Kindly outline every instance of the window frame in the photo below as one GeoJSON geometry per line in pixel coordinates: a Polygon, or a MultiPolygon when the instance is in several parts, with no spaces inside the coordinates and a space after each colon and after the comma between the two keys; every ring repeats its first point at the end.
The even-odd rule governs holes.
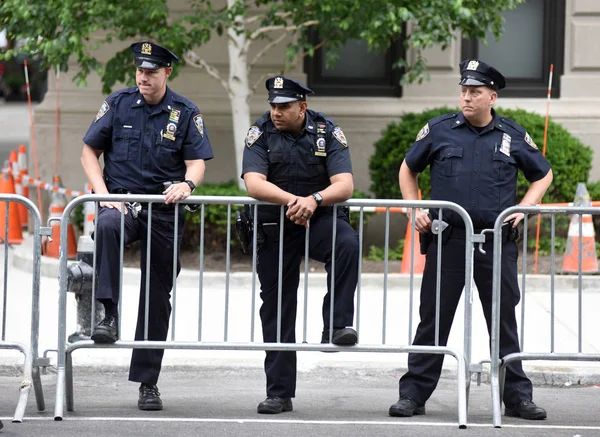
{"type": "MultiPolygon", "coordinates": [[[[538,78],[507,77],[507,88],[499,91],[502,97],[513,97],[538,98],[547,97],[548,84],[550,75],[549,66],[553,63],[553,79],[551,97],[556,98],[560,97],[560,78],[564,71],[565,17],[566,9],[565,0],[544,0],[544,10],[542,48],[542,76],[538,78]]],[[[462,39],[461,54],[462,59],[478,58],[478,40],[462,39]]]]}
{"type": "MultiPolygon", "coordinates": [[[[327,46],[321,47],[315,51],[314,56],[306,56],[304,62],[304,71],[307,76],[307,84],[317,95],[326,96],[351,97],[402,97],[402,87],[400,83],[402,75],[402,69],[393,67],[398,60],[405,57],[404,41],[405,37],[405,30],[403,29],[401,37],[391,42],[390,46],[383,56],[385,56],[385,75],[384,79],[337,77],[333,76],[323,77],[321,73],[325,67],[323,57],[323,51],[327,46]]],[[[320,40],[317,30],[312,29],[309,34],[309,41],[314,45],[319,44],[320,40]]]]}

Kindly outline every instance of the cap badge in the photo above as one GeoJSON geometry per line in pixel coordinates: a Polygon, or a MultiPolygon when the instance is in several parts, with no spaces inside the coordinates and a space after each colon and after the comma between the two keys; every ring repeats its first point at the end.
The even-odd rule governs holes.
{"type": "Polygon", "coordinates": [[[284,83],[283,78],[280,77],[276,77],[274,81],[274,89],[283,89],[283,85],[284,83]]]}
{"type": "Polygon", "coordinates": [[[141,49],[141,54],[146,55],[151,55],[152,53],[152,45],[149,43],[143,43],[141,49]]]}
{"type": "Polygon", "coordinates": [[[478,61],[470,61],[468,64],[466,69],[468,70],[472,70],[477,71],[479,63],[478,61]]]}

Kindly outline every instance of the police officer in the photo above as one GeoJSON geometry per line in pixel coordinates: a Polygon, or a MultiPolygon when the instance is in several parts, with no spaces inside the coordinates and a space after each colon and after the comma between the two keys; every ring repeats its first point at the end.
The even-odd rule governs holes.
{"type": "MultiPolygon", "coordinates": [[[[174,236],[175,208],[179,208],[178,222],[179,230],[183,230],[184,216],[179,201],[187,198],[204,177],[205,161],[214,157],[202,117],[196,105],[167,87],[166,82],[172,71],[171,63],[179,61],[177,56],[167,49],[151,42],[139,42],[131,45],[134,56],[137,86],[120,90],[107,97],[84,137],[84,146],[81,160],[88,179],[96,194],[164,194],[164,204],[153,204],[152,211],[150,253],[151,260],[150,271],[146,271],[148,217],[148,204],[128,206],[124,212],[124,244],[141,241],[141,281],[138,317],[135,340],[143,340],[144,334],[146,277],[150,276],[150,290],[148,340],[166,340],[171,309],[170,294],[173,283],[173,250],[177,251],[177,275],[180,270],[179,253],[182,235],[174,236]],[[100,155],[104,157],[104,170],[99,165],[100,155]]],[[[120,240],[121,202],[100,202],[95,239],[96,244],[98,281],[96,297],[104,306],[106,316],[94,330],[91,338],[97,343],[114,343],[118,338],[118,319],[119,281],[121,270],[118,257],[120,240]]],[[[164,350],[133,349],[129,379],[141,383],[138,407],[143,410],[162,410],[162,402],[156,384],[159,376],[164,350]]]]}
{"type": "MultiPolygon", "coordinates": [[[[450,201],[462,206],[470,215],[476,232],[493,227],[496,219],[503,210],[516,205],[517,171],[521,169],[530,185],[519,205],[532,206],[539,203],[552,180],[552,172],[549,164],[524,128],[509,119],[499,116],[492,107],[497,98],[499,90],[505,87],[505,78],[496,69],[482,61],[468,60],[460,63],[461,79],[460,112],[446,114],[432,119],[421,129],[400,168],[399,179],[403,199],[417,200],[417,175],[430,165],[432,199],[450,201]]],[[[453,211],[444,211],[442,219],[450,224],[441,237],[443,242],[439,332],[439,345],[446,345],[453,318],[464,286],[465,258],[465,224],[453,211]]],[[[500,357],[520,351],[515,313],[520,297],[517,278],[517,250],[515,228],[524,215],[517,213],[507,217],[502,239],[500,357]]],[[[400,398],[389,410],[389,415],[404,417],[425,413],[425,404],[438,383],[444,355],[411,353],[408,362],[408,371],[399,381],[400,398]]],[[[506,415],[532,419],[546,419],[546,411],[532,402],[532,384],[523,371],[521,361],[508,364],[503,398],[506,415]]],[[[435,323],[437,243],[429,243],[421,287],[420,320],[413,345],[435,345],[435,323]]],[[[484,243],[485,255],[475,250],[474,279],[478,290],[489,332],[491,328],[493,250],[492,237],[484,243]]],[[[418,209],[413,218],[417,230],[423,234],[430,233],[432,217],[418,209]]],[[[437,218],[437,211],[431,211],[433,218],[437,218]]]]}
{"type": "MultiPolygon", "coordinates": [[[[250,196],[286,207],[286,218],[284,226],[281,319],[281,343],[295,343],[296,312],[300,262],[305,250],[305,228],[309,228],[309,254],[312,259],[325,263],[328,291],[323,300],[322,312],[324,327],[321,342],[329,343],[330,297],[332,247],[333,204],[344,201],[353,195],[353,176],[347,141],[340,127],[323,114],[307,109],[306,95],[314,93],[303,84],[282,76],[267,79],[268,100],[271,108],[249,128],[243,158],[242,175],[250,196]]],[[[337,214],[337,232],[335,252],[335,294],[334,298],[332,344],[344,346],[354,345],[357,341],[357,332],[352,328],[354,309],[354,294],[357,282],[359,250],[357,234],[349,224],[347,214],[339,207],[337,214]]],[[[261,298],[263,302],[260,310],[264,342],[277,342],[278,275],[280,206],[258,206],[259,231],[263,242],[259,245],[257,270],[261,286],[261,298]]],[[[267,351],[265,362],[267,399],[258,405],[258,413],[274,414],[293,410],[291,398],[295,397],[296,379],[296,352],[267,351]]]]}

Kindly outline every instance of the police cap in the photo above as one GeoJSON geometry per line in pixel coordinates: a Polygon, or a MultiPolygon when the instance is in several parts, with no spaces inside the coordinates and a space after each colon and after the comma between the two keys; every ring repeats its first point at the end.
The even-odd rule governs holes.
{"type": "Polygon", "coordinates": [[[134,54],[134,64],[139,68],[151,70],[155,70],[166,67],[170,67],[173,62],[178,62],[179,58],[171,51],[155,43],[145,41],[134,43],[129,47],[134,54]]]}
{"type": "Polygon", "coordinates": [[[315,94],[312,90],[299,82],[282,76],[277,76],[266,80],[265,86],[268,91],[268,103],[278,104],[291,102],[299,100],[302,101],[306,100],[306,94],[315,94]]]}
{"type": "Polygon", "coordinates": [[[505,78],[498,70],[484,62],[474,59],[470,59],[462,62],[460,64],[461,79],[459,83],[460,85],[471,86],[486,86],[496,90],[503,89],[506,84],[505,78]]]}

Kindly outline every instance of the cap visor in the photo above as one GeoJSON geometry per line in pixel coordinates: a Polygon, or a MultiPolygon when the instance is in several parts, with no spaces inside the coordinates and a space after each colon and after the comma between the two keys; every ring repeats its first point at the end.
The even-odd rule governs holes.
{"type": "Polygon", "coordinates": [[[268,101],[269,103],[278,104],[293,102],[298,100],[297,98],[293,97],[277,95],[278,96],[269,96],[268,101]]]}
{"type": "Polygon", "coordinates": [[[460,85],[469,86],[488,86],[487,84],[481,81],[477,80],[473,78],[463,78],[459,83],[460,85]]]}
{"type": "Polygon", "coordinates": [[[134,64],[139,68],[151,70],[156,70],[162,67],[160,64],[153,62],[147,60],[135,59],[134,64]]]}

